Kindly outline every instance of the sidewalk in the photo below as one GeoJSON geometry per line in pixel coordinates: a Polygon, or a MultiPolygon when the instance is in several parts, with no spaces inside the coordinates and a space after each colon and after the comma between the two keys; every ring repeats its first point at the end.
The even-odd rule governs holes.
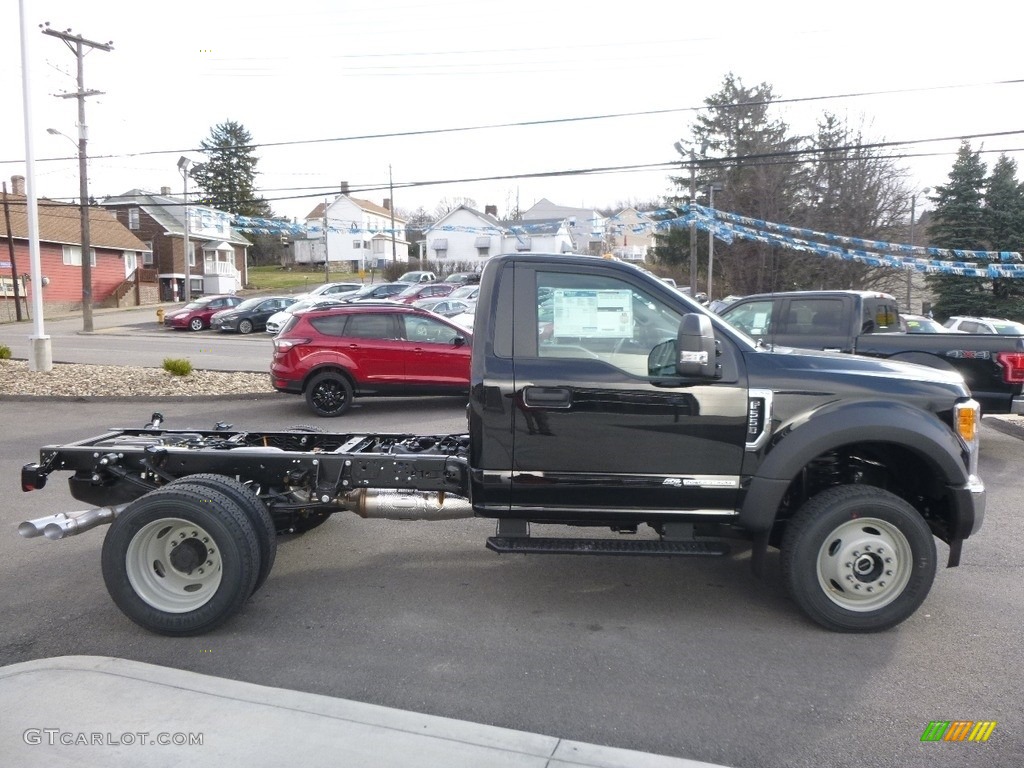
{"type": "Polygon", "coordinates": [[[91,656],[69,656],[22,663],[0,668],[0,701],[5,702],[0,742],[5,765],[27,768],[58,766],[131,766],[135,768],[190,765],[239,766],[365,767],[470,768],[723,768],[708,763],[601,746],[323,696],[229,680],[121,659],[91,656]]]}

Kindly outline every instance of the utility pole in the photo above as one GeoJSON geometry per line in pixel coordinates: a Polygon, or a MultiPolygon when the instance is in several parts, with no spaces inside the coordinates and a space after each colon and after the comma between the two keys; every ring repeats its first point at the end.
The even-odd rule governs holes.
{"type": "Polygon", "coordinates": [[[393,192],[393,185],[391,164],[389,164],[389,201],[390,221],[392,245],[392,252],[393,264],[397,264],[397,249],[395,231],[394,201],[393,192]]]}
{"type": "Polygon", "coordinates": [[[330,281],[328,237],[328,202],[326,197],[324,201],[323,226],[324,233],[325,279],[325,283],[330,281]]]}
{"type": "Polygon", "coordinates": [[[20,282],[17,270],[17,265],[14,247],[7,193],[7,189],[6,182],[2,182],[3,209],[6,228],[12,281],[13,293],[15,301],[16,317],[18,322],[22,322],[22,316],[20,292],[19,288],[20,282]]]}
{"type": "Polygon", "coordinates": [[[690,250],[690,283],[691,291],[690,296],[695,299],[698,291],[697,274],[697,257],[696,224],[694,217],[695,212],[693,207],[696,199],[695,156],[694,150],[690,148],[690,202],[689,206],[691,219],[689,226],[690,250]]]}
{"type": "Polygon", "coordinates": [[[48,21],[42,27],[42,33],[61,39],[77,57],[77,92],[67,94],[59,94],[58,98],[76,98],[78,102],[78,153],[80,180],[82,295],[83,331],[93,332],[91,250],[89,226],[89,209],[87,163],[87,128],[85,120],[85,97],[103,93],[95,90],[86,91],[84,85],[84,47],[110,52],[113,48],[112,42],[101,43],[85,39],[80,35],[73,35],[70,29],[61,32],[51,29],[48,21]]]}

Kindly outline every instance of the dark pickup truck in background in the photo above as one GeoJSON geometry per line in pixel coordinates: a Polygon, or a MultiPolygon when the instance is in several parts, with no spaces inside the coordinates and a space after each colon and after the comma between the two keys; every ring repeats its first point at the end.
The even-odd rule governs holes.
{"type": "Polygon", "coordinates": [[[719,313],[722,318],[762,343],[775,346],[827,350],[915,363],[960,373],[985,414],[1024,414],[1024,337],[956,333],[940,334],[902,333],[896,299],[889,294],[867,291],[796,291],[747,296],[730,304],[719,313]]]}
{"type": "Polygon", "coordinates": [[[277,533],[305,533],[343,509],[370,518],[437,520],[476,516],[496,521],[486,546],[499,553],[640,556],[722,556],[733,539],[746,543],[758,571],[770,546],[779,548],[782,578],[793,600],[810,618],[832,631],[861,632],[888,629],[912,615],[930,592],[938,561],[936,538],[948,544],[948,566],[958,565],[963,542],[981,528],[986,490],[978,475],[980,408],[957,373],[861,356],[765,347],[656,278],[626,264],[594,257],[516,253],[491,259],[483,271],[471,350],[468,432],[443,435],[340,433],[303,428],[273,432],[255,428],[165,429],[156,414],[145,428],[114,428],[89,439],[46,447],[20,472],[23,491],[41,490],[52,472],[69,472],[69,494],[93,508],[25,521],[18,528],[23,537],[61,539],[109,523],[102,549],[102,572],[108,591],[120,609],[142,627],[172,636],[207,632],[227,620],[265,583],[275,558],[277,533]]]}

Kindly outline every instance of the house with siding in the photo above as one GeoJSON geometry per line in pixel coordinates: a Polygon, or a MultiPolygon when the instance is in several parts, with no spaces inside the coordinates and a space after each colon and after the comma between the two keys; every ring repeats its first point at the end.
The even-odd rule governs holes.
{"type": "Polygon", "coordinates": [[[644,262],[654,243],[654,222],[645,214],[631,207],[626,207],[607,220],[607,241],[611,253],[618,258],[633,262],[644,262]]]}
{"type": "Polygon", "coordinates": [[[162,187],[160,195],[136,189],[117,196],[105,198],[100,205],[114,213],[119,221],[147,245],[148,255],[144,255],[144,267],[155,271],[161,301],[181,301],[185,295],[185,240],[187,211],[189,244],[188,265],[191,296],[220,293],[235,293],[248,283],[247,257],[250,241],[231,226],[231,214],[206,206],[187,202],[181,197],[171,196],[169,187],[162,187]]]}
{"type": "Polygon", "coordinates": [[[584,254],[600,255],[605,252],[605,243],[607,218],[594,209],[572,207],[558,205],[545,198],[543,198],[521,214],[522,221],[527,224],[540,221],[564,220],[570,232],[573,252],[584,254]]]}
{"type": "MultiPolygon", "coordinates": [[[[110,211],[91,206],[88,210],[90,238],[91,295],[93,306],[119,306],[145,304],[156,300],[141,277],[140,266],[149,252],[149,246],[119,222],[110,211]]],[[[82,270],[81,209],[79,205],[40,199],[37,203],[43,312],[46,316],[82,310],[83,297],[82,270]]],[[[2,203],[6,214],[0,221],[0,235],[6,242],[0,250],[0,262],[8,266],[0,267],[0,312],[4,318],[14,315],[14,281],[19,280],[18,291],[23,307],[31,306],[30,260],[27,203],[23,176],[13,176],[12,192],[3,196],[2,203]]]]}
{"type": "Polygon", "coordinates": [[[526,221],[502,221],[496,218],[496,207],[488,205],[483,213],[465,205],[459,205],[424,230],[424,252],[428,259],[443,265],[447,263],[470,269],[482,269],[483,264],[489,257],[500,254],[528,252],[543,253],[564,253],[573,251],[573,244],[568,222],[560,218],[526,221]]]}
{"type": "Polygon", "coordinates": [[[295,264],[330,264],[346,265],[353,271],[379,269],[394,261],[406,263],[409,257],[409,248],[405,228],[408,221],[391,211],[391,201],[385,198],[382,205],[341,193],[333,201],[320,203],[305,218],[307,236],[294,238],[292,251],[295,264]]]}

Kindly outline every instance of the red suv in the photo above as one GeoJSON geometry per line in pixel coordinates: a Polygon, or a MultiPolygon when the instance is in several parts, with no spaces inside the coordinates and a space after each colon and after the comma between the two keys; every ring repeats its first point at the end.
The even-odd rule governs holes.
{"type": "Polygon", "coordinates": [[[234,295],[211,295],[201,297],[188,303],[181,309],[169,311],[166,315],[164,321],[165,326],[176,329],[189,329],[193,331],[197,331],[210,327],[211,319],[214,313],[237,306],[242,302],[242,298],[234,295]]]}
{"type": "Polygon", "coordinates": [[[453,292],[458,285],[452,283],[429,282],[425,283],[414,284],[410,286],[391,298],[394,301],[409,304],[421,300],[435,298],[442,298],[453,292]]]}
{"type": "Polygon", "coordinates": [[[460,394],[468,392],[469,382],[471,337],[466,330],[422,309],[394,303],[378,304],[356,303],[313,309],[294,315],[273,339],[274,351],[270,370],[272,384],[277,391],[304,395],[309,408],[319,416],[340,416],[350,408],[354,395],[460,394]]]}

